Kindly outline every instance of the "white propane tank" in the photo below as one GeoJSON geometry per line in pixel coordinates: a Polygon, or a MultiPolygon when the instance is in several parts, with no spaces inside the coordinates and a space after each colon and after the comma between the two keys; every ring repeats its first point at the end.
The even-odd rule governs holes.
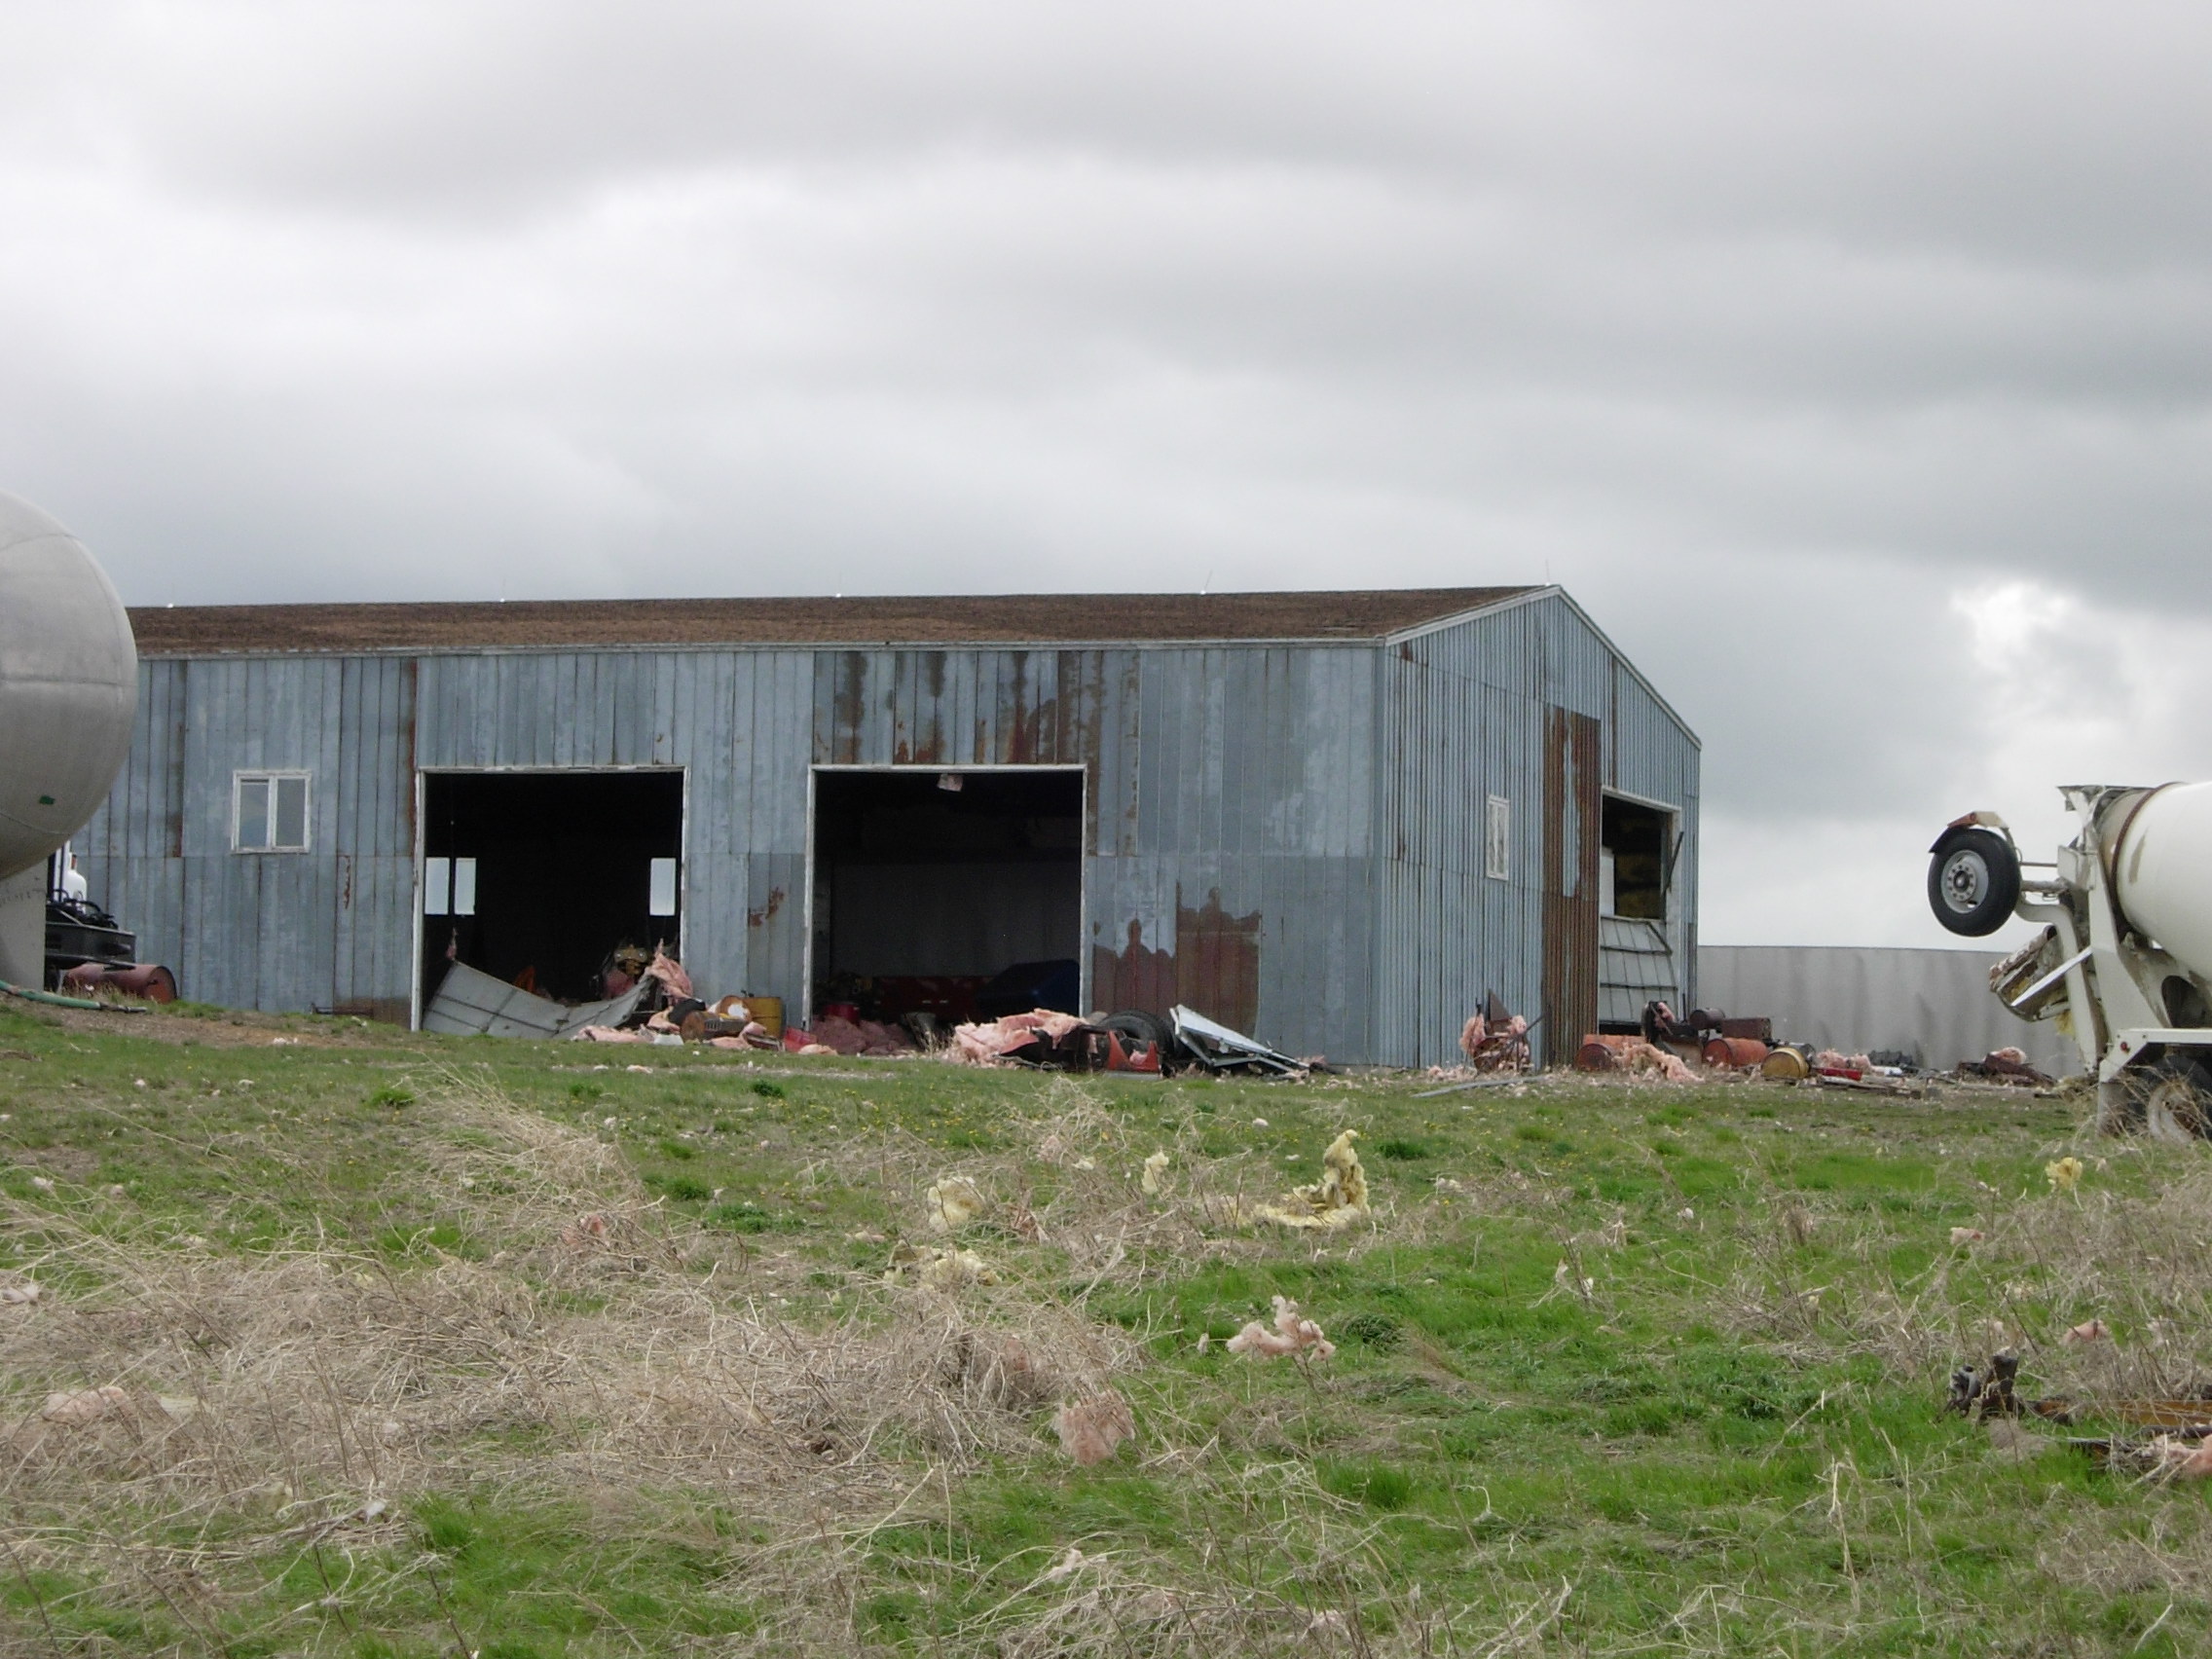
{"type": "Polygon", "coordinates": [[[0,882],[35,867],[89,820],[107,794],[129,749],[136,695],[137,658],[128,615],[114,588],[85,547],[58,523],[18,498],[0,492],[0,882]]]}
{"type": "Polygon", "coordinates": [[[2138,798],[2111,854],[2114,896],[2119,908],[2130,924],[2201,977],[2212,978],[2212,783],[2168,785],[2138,798]]]}

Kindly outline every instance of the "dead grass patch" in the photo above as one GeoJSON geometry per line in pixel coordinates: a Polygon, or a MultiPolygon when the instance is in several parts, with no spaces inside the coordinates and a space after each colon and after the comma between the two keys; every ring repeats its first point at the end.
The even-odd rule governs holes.
{"type": "Polygon", "coordinates": [[[1138,1343],[1015,1284],[959,1298],[858,1285],[840,1316],[807,1322],[779,1312],[772,1300],[793,1270],[669,1216],[599,1139],[515,1106],[477,1079],[451,1075],[432,1084],[419,1117],[424,1179],[440,1185],[439,1207],[471,1235],[504,1243],[480,1260],[433,1246],[402,1259],[308,1243],[243,1256],[176,1244],[153,1228],[116,1229],[113,1218],[0,1198],[0,1232],[48,1288],[37,1303],[0,1309],[0,1532],[30,1561],[106,1562],[143,1600],[164,1601],[163,1571],[214,1572],[179,1535],[244,1535],[273,1548],[391,1509],[417,1493],[483,1483],[538,1493],[661,1489],[712,1493],[760,1521],[801,1530],[881,1514],[909,1486],[914,1465],[962,1469],[988,1456],[1051,1455],[1043,1418],[1061,1397],[1091,1397],[1139,1360],[1138,1343]],[[71,1423],[40,1416],[49,1392],[113,1387],[127,1392],[130,1408],[71,1423]]]}

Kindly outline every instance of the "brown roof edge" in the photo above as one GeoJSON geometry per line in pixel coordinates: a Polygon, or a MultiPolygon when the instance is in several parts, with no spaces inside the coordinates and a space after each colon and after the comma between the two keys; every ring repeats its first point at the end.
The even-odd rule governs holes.
{"type": "Polygon", "coordinates": [[[333,654],[385,651],[795,645],[931,645],[1378,639],[1540,590],[1505,587],[1220,594],[1022,595],[366,604],[303,604],[131,608],[129,615],[141,655],[333,654]]]}

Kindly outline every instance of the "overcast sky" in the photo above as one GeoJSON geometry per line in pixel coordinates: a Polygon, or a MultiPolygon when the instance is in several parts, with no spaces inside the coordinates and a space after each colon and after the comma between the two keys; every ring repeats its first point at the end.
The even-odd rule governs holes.
{"type": "Polygon", "coordinates": [[[1705,741],[1704,936],[1710,941],[1947,943],[1920,897],[1926,844],[1951,815],[1995,806],[2041,849],[2060,830],[2054,783],[2212,775],[2212,9],[2181,4],[1271,4],[499,5],[92,5],[0,9],[0,481],[81,533],[131,603],[1564,582],[1705,741]]]}

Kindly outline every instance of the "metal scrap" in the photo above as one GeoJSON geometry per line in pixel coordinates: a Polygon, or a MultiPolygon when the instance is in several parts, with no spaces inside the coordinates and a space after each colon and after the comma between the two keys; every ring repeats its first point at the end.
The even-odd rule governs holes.
{"type": "Polygon", "coordinates": [[[1278,1052],[1241,1033],[1213,1021],[1179,1004],[1170,1011],[1171,1029],[1181,1049],[1201,1066],[1214,1072],[1252,1071],[1283,1076],[1298,1076],[1316,1069],[1312,1063],[1278,1052]]]}

